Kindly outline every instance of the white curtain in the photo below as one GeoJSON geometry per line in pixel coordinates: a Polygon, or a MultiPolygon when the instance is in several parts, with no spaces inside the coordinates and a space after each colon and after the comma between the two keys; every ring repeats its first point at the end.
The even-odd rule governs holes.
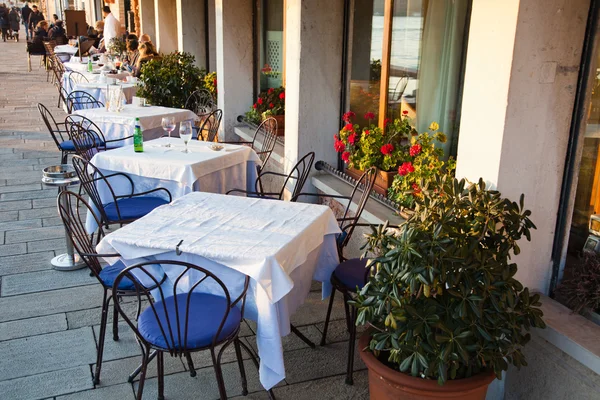
{"type": "Polygon", "coordinates": [[[447,157],[450,153],[454,137],[457,133],[457,104],[461,65],[465,45],[464,38],[469,0],[434,0],[428,2],[423,31],[420,61],[418,73],[417,108],[417,129],[421,132],[425,132],[433,121],[438,123],[441,131],[447,135],[448,139],[445,144],[441,144],[447,157]]]}

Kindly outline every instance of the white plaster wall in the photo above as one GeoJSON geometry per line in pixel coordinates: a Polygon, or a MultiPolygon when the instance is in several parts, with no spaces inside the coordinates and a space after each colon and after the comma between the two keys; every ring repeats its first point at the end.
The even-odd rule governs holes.
{"type": "Polygon", "coordinates": [[[323,7],[323,2],[318,0],[286,0],[285,29],[286,52],[285,57],[286,75],[285,156],[289,167],[310,151],[317,153],[314,161],[323,160],[333,165],[338,161],[333,150],[333,136],[339,129],[341,82],[343,7],[343,0],[335,0],[328,2],[327,7],[323,7]]]}
{"type": "Polygon", "coordinates": [[[154,0],[139,0],[140,23],[141,25],[141,34],[148,34],[153,42],[156,43],[156,34],[155,7],[154,0]]]}
{"type": "Polygon", "coordinates": [[[208,8],[209,16],[208,20],[209,24],[208,30],[209,40],[209,56],[208,71],[216,71],[217,66],[216,55],[216,23],[215,4],[215,0],[208,0],[208,8]]]}
{"type": "Polygon", "coordinates": [[[551,254],[569,131],[589,0],[550,0],[542,2],[534,0],[508,0],[500,2],[489,0],[474,0],[470,29],[459,141],[457,175],[475,180],[480,177],[499,189],[507,197],[517,201],[521,193],[525,193],[525,204],[532,212],[532,219],[538,228],[532,235],[532,243],[521,242],[522,253],[514,260],[520,265],[517,278],[532,289],[547,293],[551,271],[551,254]]]}
{"type": "Polygon", "coordinates": [[[195,56],[196,61],[196,65],[202,68],[206,68],[206,56],[205,19],[205,12],[206,0],[176,0],[177,8],[178,44],[179,51],[189,52],[195,56]]]}
{"type": "Polygon", "coordinates": [[[155,43],[160,53],[170,53],[178,50],[177,5],[175,0],[154,0],[155,8],[155,31],[156,39],[155,43]]]}

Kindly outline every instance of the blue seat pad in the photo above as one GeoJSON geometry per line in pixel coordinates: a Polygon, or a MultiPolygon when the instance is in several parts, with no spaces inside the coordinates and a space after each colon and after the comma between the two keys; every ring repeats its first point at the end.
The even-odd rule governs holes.
{"type": "MultiPolygon", "coordinates": [[[[112,287],[117,276],[125,267],[126,267],[120,260],[112,265],[107,266],[103,268],[99,275],[100,278],[105,285],[112,287]]],[[[120,281],[118,289],[121,290],[134,290],[135,288],[134,284],[129,278],[125,277],[120,281]]]]}
{"type": "MultiPolygon", "coordinates": [[[[60,144],[61,150],[71,151],[75,151],[76,150],[74,144],[72,140],[67,140],[65,141],[64,141],[60,144]]],[[[104,146],[104,142],[98,137],[96,138],[97,146],[104,146]]]]}
{"type": "Polygon", "coordinates": [[[347,289],[355,291],[357,286],[360,290],[366,283],[365,281],[366,265],[369,260],[365,258],[365,259],[354,258],[345,261],[338,265],[334,271],[334,275],[347,289]]]}
{"type": "MultiPolygon", "coordinates": [[[[158,197],[146,196],[135,197],[116,200],[117,202],[122,220],[137,219],[146,215],[156,208],[160,206],[168,203],[168,201],[158,197]]],[[[104,205],[104,210],[109,220],[114,221],[119,220],[119,217],[115,203],[112,202],[104,205]]]]}
{"type": "MultiPolygon", "coordinates": [[[[166,349],[170,348],[183,349],[185,329],[186,309],[189,295],[190,298],[187,338],[187,349],[191,350],[209,346],[212,342],[225,315],[227,302],[225,298],[210,294],[194,293],[183,293],[157,301],[154,305],[156,316],[151,307],[146,308],[141,314],[138,320],[138,330],[144,339],[155,346],[166,349]],[[175,298],[177,298],[177,306],[179,318],[180,336],[177,329],[175,298]],[[173,341],[169,332],[169,324],[173,335],[173,341]],[[167,309],[168,323],[165,314],[165,308],[167,309]],[[165,335],[161,332],[161,325],[165,335]]],[[[224,324],[218,340],[224,339],[238,329],[241,321],[241,312],[238,307],[233,307],[230,311],[224,324]]]]}

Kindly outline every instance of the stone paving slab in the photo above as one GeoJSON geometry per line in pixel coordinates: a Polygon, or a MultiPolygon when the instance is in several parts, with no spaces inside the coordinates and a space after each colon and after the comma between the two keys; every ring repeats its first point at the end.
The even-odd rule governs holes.
{"type": "Polygon", "coordinates": [[[48,397],[80,391],[93,388],[89,366],[84,365],[78,367],[38,374],[12,380],[0,381],[0,392],[5,400],[28,400],[47,399],[48,397]]]}
{"type": "Polygon", "coordinates": [[[9,340],[31,336],[67,330],[66,314],[62,313],[42,317],[32,318],[0,323],[0,341],[9,340]]]}
{"type": "Polygon", "coordinates": [[[4,257],[0,257],[0,276],[8,275],[12,274],[45,270],[52,268],[50,261],[55,255],[54,251],[47,251],[38,253],[24,254],[4,257]]]}
{"type": "Polygon", "coordinates": [[[18,219],[19,215],[18,209],[13,211],[0,211],[0,222],[15,221],[18,219]]]}
{"type": "Polygon", "coordinates": [[[57,397],[56,400],[106,400],[110,399],[121,400],[133,400],[135,397],[131,384],[121,384],[118,385],[100,388],[94,390],[90,390],[57,397]]]}
{"type": "Polygon", "coordinates": [[[47,372],[84,365],[89,367],[94,361],[96,357],[96,349],[92,329],[88,327],[79,329],[47,334],[0,342],[0,379],[5,380],[47,372]]]}
{"type": "MultiPolygon", "coordinates": [[[[123,358],[116,360],[103,362],[99,387],[104,387],[118,384],[127,383],[129,373],[135,370],[141,363],[141,356],[136,357],[123,358]]],[[[164,359],[165,363],[165,376],[186,371],[183,361],[178,357],[172,357],[166,354],[164,359]]],[[[157,377],[156,361],[154,360],[148,365],[147,378],[157,377]]],[[[91,369],[95,372],[95,363],[91,369]]],[[[135,380],[139,380],[139,375],[135,380]]]]}
{"type": "MultiPolygon", "coordinates": [[[[130,327],[124,322],[118,324],[119,330],[119,341],[114,341],[112,334],[112,318],[108,323],[107,328],[103,358],[106,361],[135,356],[141,356],[141,350],[130,327]]],[[[100,326],[97,325],[93,327],[96,343],[99,339],[100,326]]]]}
{"type": "Polygon", "coordinates": [[[20,210],[31,209],[32,207],[32,201],[30,200],[26,200],[22,201],[8,201],[0,202],[0,211],[5,211],[20,210]]]}
{"type": "Polygon", "coordinates": [[[19,243],[33,240],[38,241],[48,239],[52,239],[62,237],[64,238],[65,233],[63,227],[43,227],[39,228],[17,231],[12,231],[6,234],[6,244],[15,243],[19,243]]]}
{"type": "Polygon", "coordinates": [[[55,203],[52,207],[37,208],[33,209],[19,210],[18,213],[18,220],[25,220],[37,218],[56,217],[58,216],[58,211],[55,203]]]}
{"type": "Polygon", "coordinates": [[[44,240],[38,240],[34,237],[35,241],[28,241],[26,245],[26,253],[34,253],[51,250],[54,250],[56,254],[61,254],[65,252],[66,246],[64,230],[60,238],[44,240]]]}
{"type": "Polygon", "coordinates": [[[1,295],[4,297],[30,293],[47,291],[57,289],[93,284],[98,282],[96,278],[91,276],[88,268],[72,271],[61,271],[51,270],[17,274],[4,276],[2,280],[1,295]]]}

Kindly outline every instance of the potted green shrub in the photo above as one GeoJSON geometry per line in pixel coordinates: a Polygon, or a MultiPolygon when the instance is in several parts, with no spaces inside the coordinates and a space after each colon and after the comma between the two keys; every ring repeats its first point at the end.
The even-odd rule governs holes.
{"type": "Polygon", "coordinates": [[[162,57],[153,59],[143,65],[141,69],[140,83],[140,89],[138,89],[138,96],[143,97],[151,104],[160,106],[176,108],[184,108],[187,98],[195,91],[205,87],[204,77],[207,72],[195,65],[195,57],[189,53],[183,52],[173,52],[162,57]]]}
{"type": "Polygon", "coordinates": [[[529,327],[544,328],[538,293],[531,295],[515,277],[517,266],[510,258],[520,252],[518,241],[524,236],[530,241],[530,231],[535,228],[529,217],[531,213],[523,208],[523,195],[519,204],[502,197],[498,191],[488,189],[481,179],[476,185],[444,175],[436,178],[433,185],[425,185],[415,205],[414,213],[398,231],[390,232],[385,226],[374,229],[365,246],[369,253],[380,255],[372,261],[372,275],[366,286],[358,293],[354,303],[358,308],[357,324],[368,324],[371,328],[360,338],[359,347],[361,357],[369,369],[370,393],[372,400],[389,399],[484,399],[489,384],[512,364],[517,367],[527,365],[521,348],[530,340],[529,327]]]}

